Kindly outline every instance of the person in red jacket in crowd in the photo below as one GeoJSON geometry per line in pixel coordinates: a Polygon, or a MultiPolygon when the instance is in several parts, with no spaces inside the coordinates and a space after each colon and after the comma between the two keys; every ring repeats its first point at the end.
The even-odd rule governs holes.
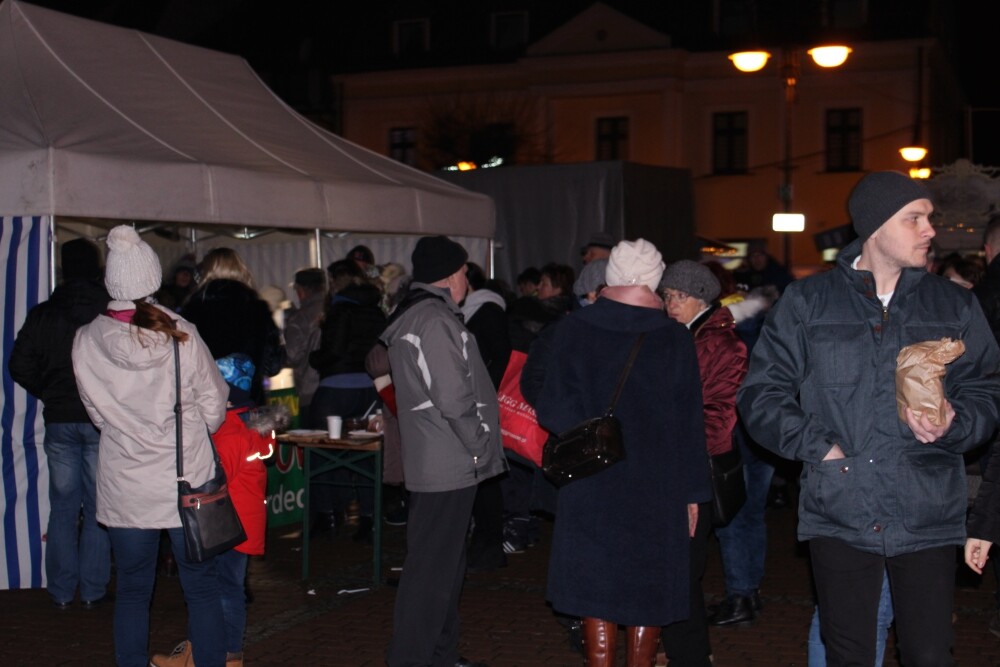
{"type": "MultiPolygon", "coordinates": [[[[263,461],[274,454],[276,415],[266,409],[256,410],[249,394],[255,366],[246,354],[233,354],[215,361],[230,389],[225,422],[211,437],[226,474],[229,493],[248,539],[215,559],[226,631],[226,667],[243,667],[243,641],[247,618],[245,580],[250,555],[264,555],[267,512],[266,503],[267,472],[263,461]]],[[[169,655],[155,654],[151,660],[152,667],[194,667],[190,641],[183,641],[169,655]]]]}

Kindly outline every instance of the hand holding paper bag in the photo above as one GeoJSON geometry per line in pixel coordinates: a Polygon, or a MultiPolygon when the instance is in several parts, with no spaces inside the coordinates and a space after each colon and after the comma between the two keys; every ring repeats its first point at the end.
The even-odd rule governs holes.
{"type": "Polygon", "coordinates": [[[926,341],[904,347],[897,356],[896,386],[897,408],[900,419],[907,422],[906,407],[910,408],[918,418],[922,415],[927,417],[931,424],[940,426],[945,423],[948,404],[944,392],[941,378],[945,375],[945,365],[955,360],[965,352],[964,342],[946,338],[934,341],[926,341]]]}

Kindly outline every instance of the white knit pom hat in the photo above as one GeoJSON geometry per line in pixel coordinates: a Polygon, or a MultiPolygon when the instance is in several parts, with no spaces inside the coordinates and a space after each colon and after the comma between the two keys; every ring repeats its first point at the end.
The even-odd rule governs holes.
{"type": "Polygon", "coordinates": [[[606,272],[606,282],[607,286],[646,285],[652,292],[657,289],[665,267],[661,254],[652,243],[640,238],[635,241],[621,241],[612,249],[606,272]]]}
{"type": "Polygon", "coordinates": [[[154,293],[159,289],[162,279],[162,268],[158,257],[151,247],[145,243],[131,226],[122,225],[112,229],[107,238],[108,248],[105,271],[105,285],[111,297],[119,301],[131,301],[146,297],[154,293]]]}

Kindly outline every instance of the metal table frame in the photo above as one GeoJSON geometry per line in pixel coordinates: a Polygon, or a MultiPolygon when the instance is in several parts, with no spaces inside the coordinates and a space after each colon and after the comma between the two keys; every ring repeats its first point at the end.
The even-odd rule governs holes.
{"type": "MultiPolygon", "coordinates": [[[[318,476],[335,469],[346,468],[371,481],[374,493],[373,518],[373,586],[378,587],[381,583],[382,493],[382,477],[383,471],[381,435],[373,433],[371,438],[351,438],[334,440],[320,435],[281,434],[277,439],[281,442],[293,444],[303,451],[303,475],[304,479],[302,541],[302,580],[307,579],[309,574],[310,548],[310,487],[318,476]],[[315,452],[325,461],[313,469],[310,452],[315,452]],[[374,471],[368,470],[359,463],[372,458],[374,471]]],[[[341,483],[320,481],[315,483],[337,485],[341,483]]]]}

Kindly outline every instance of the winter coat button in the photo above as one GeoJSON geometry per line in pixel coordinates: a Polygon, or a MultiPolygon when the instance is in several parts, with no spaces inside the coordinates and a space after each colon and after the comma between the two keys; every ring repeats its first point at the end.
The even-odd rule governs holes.
{"type": "Polygon", "coordinates": [[[881,530],[881,526],[879,524],[875,524],[873,527],[873,531],[878,534],[881,530]]]}
{"type": "Polygon", "coordinates": [[[849,470],[849,466],[845,465],[841,467],[840,467],[839,471],[842,473],[847,473],[849,470]]]}

